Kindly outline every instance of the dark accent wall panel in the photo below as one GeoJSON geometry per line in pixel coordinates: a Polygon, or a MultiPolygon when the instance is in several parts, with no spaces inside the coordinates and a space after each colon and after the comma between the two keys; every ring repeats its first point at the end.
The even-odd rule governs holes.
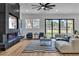
{"type": "Polygon", "coordinates": [[[6,25],[5,20],[5,14],[4,13],[0,13],[0,34],[4,34],[5,32],[5,23],[6,25]]]}
{"type": "Polygon", "coordinates": [[[5,32],[5,23],[6,25],[5,20],[5,4],[4,3],[0,3],[0,34],[4,34],[5,32]]]}
{"type": "Polygon", "coordinates": [[[20,8],[18,3],[14,3],[16,4],[8,4],[8,13],[11,13],[19,18],[19,12],[20,8]]]}
{"type": "Polygon", "coordinates": [[[5,3],[0,3],[0,13],[5,12],[5,3]]]}
{"type": "Polygon", "coordinates": [[[6,25],[5,20],[5,4],[4,3],[0,3],[0,42],[3,42],[3,38],[2,35],[5,34],[5,23],[6,25]]]}

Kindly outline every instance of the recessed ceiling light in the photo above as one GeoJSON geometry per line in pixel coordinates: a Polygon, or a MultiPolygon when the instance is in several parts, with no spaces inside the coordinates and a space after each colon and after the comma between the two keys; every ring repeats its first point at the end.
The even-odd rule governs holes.
{"type": "Polygon", "coordinates": [[[55,11],[58,12],[57,8],[55,11]]]}
{"type": "Polygon", "coordinates": [[[29,10],[26,10],[27,13],[29,10]]]}

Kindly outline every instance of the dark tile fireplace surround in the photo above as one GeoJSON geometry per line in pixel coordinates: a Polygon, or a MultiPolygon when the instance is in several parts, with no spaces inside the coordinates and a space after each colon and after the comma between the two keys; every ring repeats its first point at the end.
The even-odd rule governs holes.
{"type": "Polygon", "coordinates": [[[0,50],[5,50],[10,47],[14,45],[16,43],[20,41],[20,36],[18,36],[18,33],[8,33],[10,34],[3,35],[3,43],[0,43],[0,50]]]}

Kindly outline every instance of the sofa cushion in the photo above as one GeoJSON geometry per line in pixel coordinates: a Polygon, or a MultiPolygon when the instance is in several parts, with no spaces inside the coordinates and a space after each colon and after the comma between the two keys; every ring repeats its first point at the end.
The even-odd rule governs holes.
{"type": "Polygon", "coordinates": [[[63,38],[56,38],[57,41],[64,41],[69,42],[70,40],[70,36],[65,35],[63,38]]]}
{"type": "Polygon", "coordinates": [[[68,42],[64,41],[56,41],[56,45],[57,44],[61,46],[70,44],[68,42]]]}
{"type": "Polygon", "coordinates": [[[68,38],[65,38],[61,39],[55,39],[58,41],[64,41],[69,42],[68,38]]]}

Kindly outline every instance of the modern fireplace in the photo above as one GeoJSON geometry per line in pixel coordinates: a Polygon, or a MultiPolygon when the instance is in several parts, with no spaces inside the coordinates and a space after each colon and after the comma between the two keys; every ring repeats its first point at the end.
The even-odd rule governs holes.
{"type": "Polygon", "coordinates": [[[10,43],[16,40],[18,35],[16,34],[18,33],[9,33],[11,34],[7,34],[7,39],[9,44],[10,43]]]}

